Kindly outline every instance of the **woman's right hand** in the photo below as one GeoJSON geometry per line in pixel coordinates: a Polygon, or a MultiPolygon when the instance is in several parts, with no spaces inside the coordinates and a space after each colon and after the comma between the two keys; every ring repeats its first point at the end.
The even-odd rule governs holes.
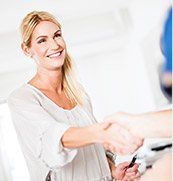
{"type": "Polygon", "coordinates": [[[140,167],[136,164],[133,165],[133,167],[129,168],[128,167],[130,163],[126,162],[122,162],[124,163],[121,163],[115,167],[114,165],[114,167],[111,171],[112,177],[114,180],[121,181],[139,181],[140,177],[140,172],[139,174],[138,167],[140,167]]]}
{"type": "Polygon", "coordinates": [[[117,123],[104,122],[100,124],[100,130],[102,130],[100,133],[100,141],[104,147],[106,149],[112,152],[115,152],[119,154],[131,154],[135,152],[138,148],[142,146],[144,140],[135,136],[128,130],[117,123]]]}

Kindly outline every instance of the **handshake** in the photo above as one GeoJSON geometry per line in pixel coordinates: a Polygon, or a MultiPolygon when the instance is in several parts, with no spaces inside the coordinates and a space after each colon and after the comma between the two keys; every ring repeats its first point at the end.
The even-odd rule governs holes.
{"type": "MultiPolygon", "coordinates": [[[[171,138],[172,134],[172,110],[164,110],[162,111],[145,113],[141,114],[135,115],[124,113],[117,113],[106,118],[103,123],[99,124],[101,128],[103,133],[101,138],[102,142],[101,142],[105,149],[120,154],[130,154],[134,153],[137,149],[143,145],[143,138],[171,138]]],[[[115,165],[109,164],[111,169],[112,177],[118,180],[124,181],[131,180],[136,181],[140,180],[140,175],[137,164],[135,164],[130,168],[131,163],[124,162],[115,167],[115,165]]],[[[157,167],[151,170],[153,171],[148,172],[148,175],[144,175],[141,179],[144,180],[165,180],[164,177],[171,178],[171,158],[167,157],[164,162],[158,163],[157,167]],[[163,166],[168,171],[164,172],[163,166]],[[163,174],[160,176],[158,175],[163,174]]]]}
{"type": "Polygon", "coordinates": [[[128,114],[124,113],[117,113],[113,115],[106,118],[103,123],[99,124],[97,128],[103,131],[97,131],[101,133],[100,136],[100,141],[102,145],[103,145],[105,149],[110,151],[114,153],[121,154],[121,155],[130,154],[134,153],[137,149],[143,145],[143,138],[141,135],[139,129],[138,131],[135,125],[137,123],[133,122],[136,120],[135,117],[133,119],[133,115],[128,114]]]}
{"type": "Polygon", "coordinates": [[[106,149],[112,152],[115,152],[119,154],[131,154],[135,152],[138,148],[142,146],[143,142],[143,138],[171,138],[172,134],[172,110],[164,110],[162,111],[145,113],[143,114],[135,115],[124,113],[117,113],[106,118],[104,122],[100,125],[104,131],[103,137],[102,139],[102,143],[105,148],[106,149]]]}

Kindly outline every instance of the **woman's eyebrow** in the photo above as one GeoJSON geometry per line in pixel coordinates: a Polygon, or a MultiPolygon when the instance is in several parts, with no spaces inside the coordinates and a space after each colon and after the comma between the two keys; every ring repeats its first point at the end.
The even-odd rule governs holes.
{"type": "Polygon", "coordinates": [[[60,29],[58,30],[53,34],[56,35],[57,33],[61,33],[61,30],[60,29]]]}
{"type": "Polygon", "coordinates": [[[40,38],[46,38],[48,36],[44,35],[42,35],[38,37],[37,36],[36,40],[40,38]]]}

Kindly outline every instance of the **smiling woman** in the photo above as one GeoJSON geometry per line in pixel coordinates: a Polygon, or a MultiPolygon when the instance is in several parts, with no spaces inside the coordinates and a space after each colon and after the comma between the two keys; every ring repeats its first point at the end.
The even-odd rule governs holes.
{"type": "Polygon", "coordinates": [[[29,48],[23,42],[22,44],[22,48],[26,54],[34,58],[35,62],[40,66],[38,67],[42,67],[45,69],[47,68],[51,70],[57,70],[61,67],[63,66],[65,60],[66,52],[66,47],[65,42],[61,34],[61,31],[57,25],[51,22],[47,21],[41,21],[36,27],[33,32],[31,44],[29,48]]]}
{"type": "MultiPolygon", "coordinates": [[[[36,63],[37,67],[36,75],[30,81],[11,93],[8,99],[8,103],[21,147],[24,154],[30,175],[32,181],[74,181],[80,180],[85,181],[89,181],[93,180],[97,181],[106,180],[104,181],[112,180],[110,169],[103,146],[111,151],[123,154],[134,152],[142,143],[142,139],[136,137],[127,130],[116,124],[107,122],[98,124],[93,115],[90,99],[81,86],[76,80],[73,71],[72,61],[69,56],[66,49],[66,45],[61,32],[61,27],[55,18],[47,12],[34,12],[27,15],[24,19],[21,25],[22,41],[21,47],[26,55],[32,57],[36,63]]],[[[137,174],[137,167],[132,169],[133,179],[139,177],[137,174]]],[[[118,169],[117,175],[121,175],[121,179],[125,174],[124,169],[118,169]]]]}
{"type": "Polygon", "coordinates": [[[24,52],[28,56],[34,58],[35,62],[43,67],[42,71],[47,68],[55,70],[62,66],[63,81],[63,86],[69,88],[64,90],[67,95],[73,103],[77,102],[82,105],[82,98],[83,92],[77,83],[74,75],[72,63],[71,59],[67,52],[65,42],[62,36],[61,30],[61,26],[57,20],[52,15],[47,12],[37,12],[35,11],[30,13],[24,18],[20,28],[23,42],[21,46],[24,52]],[[57,57],[60,59],[56,60],[56,52],[58,54],[60,52],[61,56],[57,57]],[[54,61],[49,61],[53,59],[54,61]]]}

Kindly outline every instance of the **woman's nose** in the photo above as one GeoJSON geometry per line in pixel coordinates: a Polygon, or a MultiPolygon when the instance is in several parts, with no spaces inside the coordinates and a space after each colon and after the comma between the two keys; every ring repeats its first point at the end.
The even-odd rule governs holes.
{"type": "Polygon", "coordinates": [[[53,49],[58,49],[59,47],[59,45],[57,41],[53,39],[50,41],[50,48],[53,49]]]}

